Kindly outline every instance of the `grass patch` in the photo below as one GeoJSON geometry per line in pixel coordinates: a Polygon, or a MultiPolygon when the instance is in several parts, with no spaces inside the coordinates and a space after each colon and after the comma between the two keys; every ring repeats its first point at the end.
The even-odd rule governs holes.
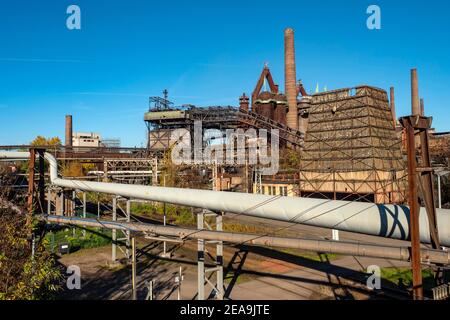
{"type": "MultiPolygon", "coordinates": [[[[412,272],[410,268],[381,268],[381,278],[391,282],[397,285],[397,286],[402,283],[406,286],[412,286],[412,272]]],[[[429,290],[435,286],[434,276],[434,272],[430,269],[422,270],[423,283],[424,289],[429,290]]]]}
{"type": "Polygon", "coordinates": [[[192,214],[191,209],[186,207],[168,204],[164,205],[164,204],[137,203],[132,203],[131,208],[131,212],[137,215],[141,215],[157,219],[158,220],[162,220],[164,214],[164,210],[166,210],[167,223],[180,225],[187,226],[196,226],[196,216],[192,214]]]}
{"type": "Polygon", "coordinates": [[[75,252],[81,249],[101,247],[106,245],[111,244],[111,230],[105,230],[98,228],[87,228],[84,236],[83,230],[78,228],[69,228],[65,227],[67,228],[58,229],[54,231],[48,232],[45,237],[45,242],[49,251],[53,253],[58,252],[58,246],[63,243],[69,243],[70,253],[75,252]]]}
{"type": "MultiPolygon", "coordinates": [[[[252,280],[257,277],[249,275],[245,273],[242,273],[237,276],[237,278],[235,284],[238,284],[246,282],[252,280]]],[[[224,283],[229,284],[234,278],[236,274],[235,274],[234,270],[230,270],[226,275],[226,278],[224,278],[224,283]]]]}

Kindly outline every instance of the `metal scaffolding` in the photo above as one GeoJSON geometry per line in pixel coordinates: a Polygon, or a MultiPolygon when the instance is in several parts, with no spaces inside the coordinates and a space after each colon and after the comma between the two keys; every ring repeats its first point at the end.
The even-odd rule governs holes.
{"type": "MultiPolygon", "coordinates": [[[[198,293],[197,300],[204,300],[207,298],[212,297],[218,300],[223,300],[224,296],[223,269],[223,241],[217,240],[210,240],[198,239],[198,293]],[[210,268],[205,268],[205,254],[215,261],[215,266],[210,268]],[[206,248],[206,244],[211,244],[216,246],[216,255],[214,258],[206,248]],[[205,296],[205,284],[208,284],[212,291],[208,297],[205,296]],[[211,280],[215,272],[216,276],[216,283],[214,284],[211,280]]],[[[208,230],[223,231],[223,213],[215,213],[207,210],[203,210],[197,214],[197,226],[198,230],[208,230]],[[207,218],[211,218],[215,220],[213,227],[207,222],[207,218]]]]}
{"type": "MultiPolygon", "coordinates": [[[[117,247],[123,253],[126,259],[130,259],[130,239],[131,235],[129,230],[120,230],[112,229],[112,262],[117,262],[117,247]],[[125,242],[125,246],[119,244],[122,242],[125,242]]],[[[124,198],[117,196],[113,197],[112,220],[115,221],[120,221],[131,222],[131,203],[129,199],[124,198]],[[123,210],[120,206],[119,201],[126,201],[126,210],[123,210]],[[124,216],[119,217],[117,213],[118,212],[118,208],[123,215],[124,216]]]]}

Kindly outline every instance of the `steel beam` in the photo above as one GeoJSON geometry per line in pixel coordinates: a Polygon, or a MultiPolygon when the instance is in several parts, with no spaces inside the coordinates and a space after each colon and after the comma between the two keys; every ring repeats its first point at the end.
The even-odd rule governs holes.
{"type": "Polygon", "coordinates": [[[415,141],[414,128],[410,122],[406,119],[402,118],[402,123],[406,130],[408,166],[408,199],[410,210],[410,227],[411,249],[411,263],[413,278],[413,299],[422,299],[423,295],[423,289],[421,269],[420,248],[419,219],[419,208],[417,184],[417,175],[416,171],[417,167],[415,155],[415,141]]]}

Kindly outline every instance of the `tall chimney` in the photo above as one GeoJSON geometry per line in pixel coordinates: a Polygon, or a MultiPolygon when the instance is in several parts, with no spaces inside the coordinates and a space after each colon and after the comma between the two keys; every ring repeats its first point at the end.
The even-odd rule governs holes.
{"type": "Polygon", "coordinates": [[[395,103],[395,96],[394,87],[390,87],[390,105],[391,113],[393,121],[394,128],[396,128],[397,122],[396,114],[395,103]]]}
{"type": "Polygon", "coordinates": [[[292,28],[287,28],[284,33],[285,47],[285,92],[287,99],[288,106],[287,121],[287,126],[293,129],[297,130],[298,126],[297,98],[296,75],[295,57],[294,40],[294,32],[292,28]]]}
{"type": "Polygon", "coordinates": [[[420,112],[421,116],[425,116],[424,111],[424,101],[422,97],[420,100],[420,112]]]}
{"type": "Polygon", "coordinates": [[[67,147],[71,147],[72,145],[72,134],[73,136],[72,127],[72,115],[66,115],[65,120],[65,146],[67,147]]]}
{"type": "Polygon", "coordinates": [[[412,115],[420,115],[419,94],[418,85],[417,68],[416,70],[415,68],[411,70],[411,97],[412,111],[412,115]]]}

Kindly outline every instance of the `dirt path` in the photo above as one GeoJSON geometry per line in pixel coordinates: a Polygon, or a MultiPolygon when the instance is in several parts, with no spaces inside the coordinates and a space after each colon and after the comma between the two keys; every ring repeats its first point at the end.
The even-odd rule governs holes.
{"type": "MultiPolygon", "coordinates": [[[[336,256],[330,261],[322,261],[310,253],[303,256],[301,252],[285,252],[269,248],[241,246],[238,248],[225,245],[224,250],[225,281],[226,297],[230,299],[368,299],[376,296],[365,287],[365,275],[362,271],[370,264],[377,264],[381,266],[400,265],[384,259],[356,259],[352,257],[336,256]]],[[[181,265],[184,278],[181,289],[181,299],[195,299],[197,290],[197,260],[196,242],[190,241],[181,246],[168,245],[174,249],[171,259],[161,258],[162,244],[139,238],[138,243],[138,266],[137,270],[138,292],[138,299],[145,299],[148,291],[144,282],[151,280],[155,280],[154,289],[155,299],[177,299],[177,287],[174,281],[181,265]]],[[[66,290],[61,294],[60,299],[131,299],[131,266],[124,264],[111,264],[111,245],[102,248],[86,249],[63,257],[59,260],[64,266],[75,265],[80,267],[82,279],[82,290],[66,290]]],[[[210,258],[205,262],[213,266],[213,262],[210,258]]],[[[212,254],[215,249],[208,247],[212,254]]]]}

